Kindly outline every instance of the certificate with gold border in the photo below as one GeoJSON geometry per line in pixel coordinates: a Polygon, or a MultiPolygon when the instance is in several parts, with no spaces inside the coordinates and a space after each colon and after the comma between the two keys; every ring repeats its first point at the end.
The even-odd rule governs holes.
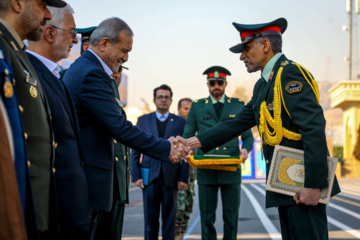
{"type": "MultiPolygon", "coordinates": [[[[266,190],[275,192],[291,196],[294,196],[296,192],[299,188],[304,186],[305,175],[304,156],[304,151],[292,148],[276,145],[274,151],[266,186],[266,190]]],[[[332,157],[327,157],[328,167],[328,187],[321,190],[319,203],[328,204],[330,199],[331,190],[333,185],[337,163],[339,159],[332,157]]]]}

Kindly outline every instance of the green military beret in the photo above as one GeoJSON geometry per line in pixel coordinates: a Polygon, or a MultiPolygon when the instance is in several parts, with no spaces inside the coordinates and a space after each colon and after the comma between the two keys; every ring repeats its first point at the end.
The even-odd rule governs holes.
{"type": "Polygon", "coordinates": [[[241,53],[244,49],[244,44],[249,42],[257,38],[265,36],[271,36],[275,35],[280,36],[284,33],[287,27],[287,20],[284,18],[279,18],[275,20],[268,23],[254,24],[241,24],[233,22],[234,27],[239,31],[241,40],[241,43],[238,44],[230,48],[230,51],[234,53],[241,53]]]}
{"type": "Polygon", "coordinates": [[[77,33],[81,34],[81,40],[82,42],[89,41],[90,39],[90,37],[92,33],[96,28],[96,26],[92,26],[94,27],[82,28],[77,28],[75,29],[77,33]]]}
{"type": "Polygon", "coordinates": [[[224,81],[226,80],[226,76],[229,75],[229,76],[231,75],[230,71],[223,67],[219,66],[212,66],[204,71],[203,75],[207,75],[207,79],[208,81],[213,80],[224,81]]]}

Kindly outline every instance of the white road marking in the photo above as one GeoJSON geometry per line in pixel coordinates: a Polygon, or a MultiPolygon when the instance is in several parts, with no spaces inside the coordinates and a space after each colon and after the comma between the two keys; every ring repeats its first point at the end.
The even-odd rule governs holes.
{"type": "Polygon", "coordinates": [[[328,216],[327,219],[328,217],[328,222],[333,225],[337,227],[354,236],[359,239],[360,239],[360,232],[334,219],[328,216]]]}
{"type": "Polygon", "coordinates": [[[271,239],[281,240],[281,235],[279,232],[268,217],[264,210],[263,209],[249,189],[247,188],[244,183],[241,187],[249,199],[253,207],[259,218],[259,219],[270,236],[271,239]]]}

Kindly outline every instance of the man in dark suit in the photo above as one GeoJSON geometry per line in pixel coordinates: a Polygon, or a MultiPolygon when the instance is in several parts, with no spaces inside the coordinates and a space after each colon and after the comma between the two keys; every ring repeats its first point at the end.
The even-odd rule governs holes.
{"type": "MultiPolygon", "coordinates": [[[[102,212],[99,221],[96,231],[95,235],[95,239],[101,240],[105,239],[110,240],[121,240],[122,236],[124,218],[125,208],[125,204],[129,204],[129,194],[130,172],[130,149],[125,145],[115,140],[114,141],[114,187],[113,204],[112,208],[110,212],[102,212]]],[[[113,73],[112,78],[112,85],[116,101],[120,110],[126,119],[126,114],[120,100],[119,90],[118,88],[121,82],[122,73],[122,65],[117,73],[113,73]]]]}
{"type": "MultiPolygon", "coordinates": [[[[146,240],[158,240],[160,208],[162,213],[162,239],[174,239],[175,227],[175,220],[177,197],[178,190],[182,190],[187,186],[189,170],[189,164],[184,162],[173,164],[169,162],[161,162],[156,160],[150,156],[143,155],[134,149],[131,156],[131,163],[132,169],[131,174],[133,183],[143,189],[144,218],[145,226],[144,236],[146,240]]],[[[139,128],[160,138],[168,138],[172,136],[182,135],[185,124],[185,119],[176,115],[169,113],[169,109],[172,102],[173,93],[170,87],[164,84],[154,89],[154,101],[156,108],[155,112],[139,117],[137,124],[139,128]]]]}
{"type": "MultiPolygon", "coordinates": [[[[285,18],[280,18],[271,22],[262,24],[244,24],[232,23],[240,33],[242,42],[229,49],[235,53],[241,53],[240,60],[244,62],[248,72],[261,71],[261,77],[255,85],[252,99],[236,116],[188,140],[188,144],[193,148],[200,148],[206,152],[223,143],[228,141],[233,137],[256,125],[258,126],[262,141],[262,149],[266,162],[267,172],[268,174],[275,145],[280,145],[297,149],[304,150],[305,173],[306,171],[304,187],[299,189],[294,197],[267,191],[266,196],[266,207],[278,207],[282,235],[282,239],[328,239],[328,229],[326,211],[326,205],[319,204],[320,190],[328,186],[328,174],[327,157],[328,153],[325,132],[325,119],[319,100],[317,85],[311,74],[303,67],[286,58],[282,53],[282,35],[288,26],[285,18]]],[[[336,178],[332,190],[332,196],[340,191],[336,178]]]]}
{"type": "Polygon", "coordinates": [[[58,8],[48,7],[54,18],[47,22],[43,30],[43,35],[39,42],[29,42],[27,53],[29,59],[33,66],[46,93],[52,115],[52,120],[54,135],[57,145],[55,152],[55,179],[59,213],[59,221],[60,233],[54,231],[48,233],[49,239],[84,239],[86,235],[86,225],[88,221],[89,204],[88,195],[88,191],[84,166],[84,161],[80,147],[78,122],[75,109],[69,94],[63,83],[59,78],[60,66],[56,63],[61,60],[68,57],[73,45],[79,43],[75,31],[74,10],[68,5],[63,8],[58,8]]]}
{"type": "MultiPolygon", "coordinates": [[[[238,167],[236,171],[215,170],[207,169],[197,169],[197,177],[199,192],[199,203],[201,218],[201,233],[203,240],[212,240],[217,238],[216,230],[214,225],[216,216],[216,211],[218,199],[218,191],[221,190],[221,195],[224,226],[224,240],[237,240],[238,220],[240,203],[241,185],[241,169],[238,167]]],[[[213,66],[205,70],[203,74],[207,75],[207,86],[209,90],[210,96],[206,98],[193,101],[191,106],[186,123],[183,136],[186,138],[193,136],[197,133],[201,133],[223,121],[230,118],[234,118],[236,113],[244,106],[244,102],[236,98],[229,97],[224,93],[227,85],[227,76],[231,74],[226,68],[219,66],[213,66]]],[[[244,161],[247,159],[248,154],[251,150],[253,145],[253,137],[250,129],[240,135],[243,142],[241,151],[239,147],[239,135],[237,135],[225,143],[207,153],[213,155],[242,157],[244,161]]],[[[196,155],[204,155],[204,151],[198,150],[196,155]]]]}
{"type": "MultiPolygon", "coordinates": [[[[53,165],[54,151],[50,111],[47,100],[40,82],[38,80],[35,72],[24,51],[25,46],[22,41],[26,39],[35,41],[40,39],[42,33],[42,29],[46,21],[51,19],[51,15],[46,6],[63,7],[67,4],[59,0],[48,0],[44,1],[32,0],[3,0],[0,4],[0,44],[3,48],[5,53],[8,57],[14,71],[14,80],[15,89],[18,98],[19,108],[22,113],[22,117],[24,126],[24,137],[26,141],[28,163],[35,205],[37,228],[42,231],[52,228],[57,228],[57,220],[56,203],[53,176],[53,165]]],[[[34,225],[35,221],[27,221],[28,235],[29,238],[35,238],[34,232],[29,231],[30,223],[34,225]]]]}
{"type": "Polygon", "coordinates": [[[110,211],[113,203],[114,151],[114,139],[136,150],[163,161],[178,161],[181,157],[185,157],[189,150],[182,145],[172,145],[174,138],[168,140],[158,139],[134,126],[126,120],[119,109],[115,99],[111,83],[111,75],[119,69],[120,65],[128,60],[128,55],[132,48],[133,34],[129,26],[119,18],[110,18],[102,22],[91,35],[90,48],[73,63],[67,71],[64,77],[64,82],[67,87],[75,105],[80,127],[80,142],[84,155],[89,192],[91,217],[89,238],[93,238],[95,227],[100,211],[110,211]]]}
{"type": "MultiPolygon", "coordinates": [[[[113,205],[110,212],[102,212],[99,218],[94,239],[108,239],[121,240],[123,227],[125,208],[125,204],[129,203],[129,194],[130,172],[130,149],[125,145],[119,142],[114,139],[114,182],[113,205]]],[[[111,77],[111,82],[115,97],[116,102],[122,114],[126,119],[126,114],[121,103],[118,87],[121,83],[122,71],[122,66],[120,66],[118,72],[114,72],[111,77]]],[[[91,33],[96,29],[95,25],[94,27],[84,28],[76,28],[77,32],[81,34],[81,55],[89,48],[89,44],[91,33]]]]}

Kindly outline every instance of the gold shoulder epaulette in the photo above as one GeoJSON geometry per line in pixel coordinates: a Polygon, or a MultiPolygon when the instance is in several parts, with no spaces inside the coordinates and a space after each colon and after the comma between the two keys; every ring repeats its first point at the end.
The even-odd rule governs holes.
{"type": "Polygon", "coordinates": [[[283,67],[289,64],[289,62],[290,61],[286,60],[281,62],[281,66],[283,66],[283,67]]]}
{"type": "Polygon", "coordinates": [[[231,101],[234,102],[243,102],[238,98],[232,98],[231,101]]]}
{"type": "Polygon", "coordinates": [[[195,103],[202,103],[206,101],[208,99],[206,98],[202,99],[198,99],[193,102],[195,103]]]}
{"type": "Polygon", "coordinates": [[[280,65],[285,68],[294,64],[296,64],[291,60],[284,60],[286,61],[282,61],[280,65]]]}

